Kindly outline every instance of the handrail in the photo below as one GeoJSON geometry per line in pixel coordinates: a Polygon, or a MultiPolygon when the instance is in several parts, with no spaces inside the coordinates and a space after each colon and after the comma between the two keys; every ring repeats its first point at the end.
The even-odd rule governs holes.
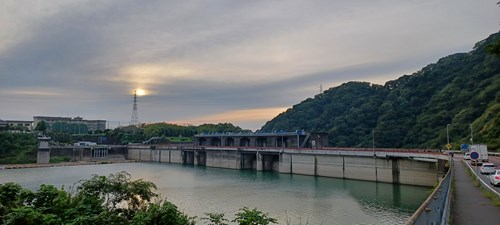
{"type": "Polygon", "coordinates": [[[435,224],[446,225],[448,222],[450,211],[450,201],[451,181],[453,174],[453,160],[449,159],[450,165],[449,170],[444,178],[440,182],[433,192],[425,201],[407,221],[404,225],[414,225],[435,224]]]}

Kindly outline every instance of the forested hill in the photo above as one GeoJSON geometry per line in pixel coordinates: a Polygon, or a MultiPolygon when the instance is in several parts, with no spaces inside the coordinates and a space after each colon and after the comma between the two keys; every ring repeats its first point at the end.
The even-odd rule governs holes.
{"type": "Polygon", "coordinates": [[[382,86],[363,82],[349,82],[325,91],[294,106],[268,122],[262,127],[262,131],[303,129],[307,131],[329,132],[329,146],[348,147],[372,147],[372,132],[374,132],[375,147],[406,148],[437,148],[444,149],[447,141],[446,130],[448,123],[450,140],[454,149],[459,149],[460,143],[470,143],[471,127],[473,131],[473,143],[486,143],[490,150],[500,150],[500,56],[491,54],[486,50],[491,44],[500,42],[499,32],[476,44],[473,51],[447,56],[411,75],[405,75],[382,86]]]}

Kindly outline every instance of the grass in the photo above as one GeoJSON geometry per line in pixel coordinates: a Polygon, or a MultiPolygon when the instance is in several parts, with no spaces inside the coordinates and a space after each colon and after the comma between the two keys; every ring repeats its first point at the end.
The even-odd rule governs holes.
{"type": "Polygon", "coordinates": [[[193,137],[167,137],[168,140],[174,143],[185,142],[193,142],[193,137]]]}
{"type": "Polygon", "coordinates": [[[68,162],[72,159],[70,157],[66,156],[57,156],[55,157],[51,157],[49,161],[51,163],[55,163],[68,162]]]}

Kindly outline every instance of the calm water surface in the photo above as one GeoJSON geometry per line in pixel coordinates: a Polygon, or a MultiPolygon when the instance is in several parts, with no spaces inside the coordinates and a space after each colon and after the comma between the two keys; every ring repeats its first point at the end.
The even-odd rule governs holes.
{"type": "Polygon", "coordinates": [[[58,187],[64,186],[66,190],[77,181],[90,178],[92,174],[106,175],[121,171],[126,171],[132,175],[132,179],[142,179],[154,182],[158,187],[158,191],[161,195],[177,205],[186,213],[191,216],[204,217],[204,213],[211,212],[223,212],[230,221],[238,209],[246,206],[251,208],[256,207],[278,219],[280,224],[286,224],[286,217],[293,224],[314,224],[335,225],[368,224],[403,224],[425,199],[430,192],[430,188],[370,182],[264,172],[248,171],[199,167],[193,167],[171,164],[131,163],[129,164],[113,164],[8,170],[0,170],[0,183],[15,182],[20,184],[27,188],[35,190],[42,184],[52,184],[58,187]]]}

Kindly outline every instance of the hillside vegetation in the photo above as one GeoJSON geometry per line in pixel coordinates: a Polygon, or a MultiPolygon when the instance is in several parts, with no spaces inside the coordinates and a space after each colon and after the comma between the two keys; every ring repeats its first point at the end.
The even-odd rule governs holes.
{"type": "Polygon", "coordinates": [[[472,126],[473,143],[486,143],[490,150],[500,150],[500,56],[492,54],[486,49],[491,49],[492,44],[500,42],[500,33],[496,33],[475,45],[474,50],[468,53],[460,53],[447,56],[411,75],[405,75],[382,86],[365,82],[349,82],[325,91],[294,106],[265,124],[261,129],[262,131],[303,129],[307,131],[329,132],[329,146],[348,147],[372,147],[372,138],[374,138],[376,147],[403,148],[437,148],[444,149],[447,141],[446,128],[449,123],[449,137],[454,149],[458,149],[461,143],[470,143],[472,126]]]}

